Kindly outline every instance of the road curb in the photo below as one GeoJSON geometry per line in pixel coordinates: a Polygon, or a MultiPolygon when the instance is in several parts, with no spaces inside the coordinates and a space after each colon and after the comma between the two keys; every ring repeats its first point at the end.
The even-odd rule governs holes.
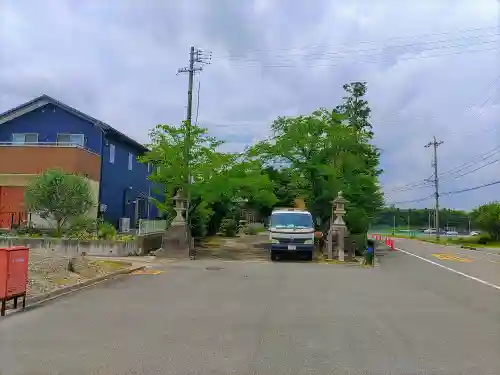
{"type": "Polygon", "coordinates": [[[135,271],[141,270],[147,267],[147,265],[143,264],[141,265],[137,265],[115,271],[111,273],[93,278],[73,285],[71,285],[27,299],[25,309],[8,310],[4,318],[23,312],[31,310],[56,299],[60,298],[105,282],[109,282],[115,279],[119,276],[129,274],[135,271]]]}

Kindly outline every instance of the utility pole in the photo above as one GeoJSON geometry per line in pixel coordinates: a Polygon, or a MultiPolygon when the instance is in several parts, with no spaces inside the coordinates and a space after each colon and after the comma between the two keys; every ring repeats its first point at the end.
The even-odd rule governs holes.
{"type": "Polygon", "coordinates": [[[444,141],[437,141],[435,135],[432,142],[425,145],[426,148],[433,147],[433,161],[432,165],[434,168],[434,177],[435,199],[435,216],[436,236],[436,240],[440,240],[439,225],[439,187],[438,164],[437,149],[444,141]]]}
{"type": "MultiPolygon", "coordinates": [[[[191,46],[189,56],[189,65],[190,66],[178,69],[178,73],[188,73],[188,94],[187,109],[185,129],[184,152],[184,166],[186,170],[186,188],[185,195],[187,192],[186,203],[186,217],[185,219],[189,229],[189,234],[190,232],[190,218],[189,214],[191,197],[191,192],[190,185],[192,182],[191,173],[189,165],[190,164],[191,140],[192,114],[192,104],[193,92],[194,76],[197,71],[202,71],[203,69],[202,65],[196,65],[196,63],[205,64],[210,64],[211,53],[205,54],[203,50],[197,49],[193,46],[191,46]]],[[[190,239],[190,234],[188,236],[190,239]]]]}

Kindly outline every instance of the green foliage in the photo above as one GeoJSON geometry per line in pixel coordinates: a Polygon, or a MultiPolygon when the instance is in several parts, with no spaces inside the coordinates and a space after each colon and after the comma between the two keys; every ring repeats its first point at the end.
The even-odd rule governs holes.
{"type": "Polygon", "coordinates": [[[69,219],[85,215],[95,203],[93,200],[90,188],[88,182],[82,177],[56,169],[49,169],[31,181],[25,190],[25,202],[27,210],[40,215],[42,217],[55,221],[56,225],[56,234],[60,235],[62,227],[69,219]]]}
{"type": "MultiPolygon", "coordinates": [[[[307,207],[325,228],[328,224],[331,214],[331,202],[341,189],[348,201],[346,221],[352,233],[366,233],[368,224],[382,207],[383,201],[378,181],[380,152],[370,143],[373,135],[370,120],[370,109],[366,100],[366,82],[354,82],[344,86],[346,93],[342,104],[332,110],[320,109],[307,116],[289,117],[279,117],[271,126],[272,136],[269,140],[258,142],[244,154],[224,153],[219,149],[223,142],[208,135],[207,130],[184,122],[178,127],[167,125],[158,125],[150,134],[149,152],[139,159],[145,163],[151,163],[156,167],[150,179],[162,187],[165,197],[164,202],[154,202],[164,212],[171,212],[171,199],[179,189],[192,200],[188,211],[192,233],[198,237],[220,229],[227,234],[236,234],[243,207],[267,216],[275,205],[292,206],[297,198],[303,199],[307,207]],[[184,157],[186,149],[190,150],[188,160],[184,157]],[[273,165],[283,165],[279,169],[273,165]]],[[[255,229],[246,229],[251,233],[255,229]]]]}
{"type": "Polygon", "coordinates": [[[369,121],[371,110],[367,101],[363,99],[365,97],[367,90],[367,82],[353,82],[342,86],[348,95],[343,97],[344,103],[335,108],[337,112],[343,114],[347,120],[349,125],[355,128],[359,132],[366,134],[370,138],[373,136],[371,123],[369,121]]]}
{"type": "MultiPolygon", "coordinates": [[[[360,99],[366,90],[361,95],[357,87],[355,92],[347,97],[345,103],[333,111],[320,109],[307,116],[289,117],[280,117],[273,123],[271,140],[260,142],[248,150],[248,155],[269,164],[274,163],[286,164],[287,168],[280,170],[268,169],[267,173],[275,178],[276,185],[284,183],[286,187],[274,187],[276,196],[284,203],[298,197],[304,198],[310,211],[323,223],[323,227],[327,226],[331,213],[331,202],[341,189],[348,201],[346,221],[351,231],[361,233],[366,231],[370,221],[383,204],[383,200],[377,176],[382,172],[378,169],[379,151],[369,143],[370,135],[368,123],[369,110],[366,103],[360,99]],[[357,107],[351,109],[355,102],[357,107]],[[351,99],[354,94],[358,96],[351,99]]],[[[350,90],[353,84],[347,86],[350,90]]]]}
{"type": "Polygon", "coordinates": [[[486,244],[491,241],[490,237],[488,236],[482,235],[482,237],[481,235],[477,241],[478,244],[486,244]]]}
{"type": "Polygon", "coordinates": [[[238,234],[239,228],[238,221],[233,218],[224,218],[221,223],[220,229],[219,230],[222,235],[226,237],[234,237],[238,234]]]}
{"type": "Polygon", "coordinates": [[[98,235],[99,239],[103,239],[108,240],[113,239],[117,236],[117,231],[115,227],[110,223],[106,222],[102,222],[99,226],[98,235]]]}
{"type": "Polygon", "coordinates": [[[473,210],[472,217],[477,226],[482,230],[488,233],[492,239],[496,241],[500,240],[500,202],[496,201],[483,205],[482,205],[473,210]]]}
{"type": "Polygon", "coordinates": [[[266,174],[262,172],[262,166],[258,161],[248,160],[237,154],[221,152],[219,149],[223,142],[209,136],[206,129],[193,125],[188,127],[185,121],[178,127],[167,125],[158,125],[150,134],[151,143],[147,146],[151,150],[138,160],[145,163],[153,163],[156,167],[150,178],[164,187],[165,202],[154,202],[161,210],[169,210],[171,206],[171,199],[180,188],[185,196],[189,195],[191,199],[189,210],[192,234],[196,236],[205,234],[216,205],[227,208],[235,199],[244,198],[251,204],[272,207],[276,200],[272,190],[271,182],[266,174]],[[190,147],[189,169],[183,157],[186,144],[190,147]],[[187,185],[188,171],[192,181],[187,185]],[[188,129],[190,136],[186,137],[188,129]]]}
{"type": "Polygon", "coordinates": [[[66,235],[71,238],[78,238],[96,234],[99,224],[96,219],[84,216],[80,216],[72,219],[69,224],[68,228],[65,232],[65,236],[66,235]]]}
{"type": "MultiPolygon", "coordinates": [[[[409,219],[411,228],[417,228],[424,229],[430,227],[428,226],[434,227],[434,209],[401,209],[393,207],[386,207],[381,209],[371,223],[373,227],[390,227],[392,228],[395,223],[396,228],[407,228],[409,219]]],[[[447,209],[440,209],[439,214],[441,227],[447,225],[458,230],[468,231],[470,214],[464,211],[447,209]]]]}

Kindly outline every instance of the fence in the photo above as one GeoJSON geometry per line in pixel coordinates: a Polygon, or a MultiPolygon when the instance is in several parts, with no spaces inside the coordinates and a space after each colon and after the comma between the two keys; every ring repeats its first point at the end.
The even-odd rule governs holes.
{"type": "Polygon", "coordinates": [[[0,229],[7,229],[9,230],[13,228],[13,227],[20,226],[27,220],[28,220],[28,216],[26,212],[0,212],[0,229]]]}
{"type": "Polygon", "coordinates": [[[140,219],[139,222],[138,230],[137,235],[141,235],[164,232],[166,229],[167,225],[167,221],[165,220],[152,220],[140,219]]]}

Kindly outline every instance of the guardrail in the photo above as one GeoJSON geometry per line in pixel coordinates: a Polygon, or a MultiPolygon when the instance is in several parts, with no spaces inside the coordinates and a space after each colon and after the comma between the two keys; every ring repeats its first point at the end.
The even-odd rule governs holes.
{"type": "Polygon", "coordinates": [[[165,220],[152,220],[140,219],[139,222],[137,235],[143,235],[147,234],[164,232],[166,229],[167,225],[167,221],[165,220]]]}

